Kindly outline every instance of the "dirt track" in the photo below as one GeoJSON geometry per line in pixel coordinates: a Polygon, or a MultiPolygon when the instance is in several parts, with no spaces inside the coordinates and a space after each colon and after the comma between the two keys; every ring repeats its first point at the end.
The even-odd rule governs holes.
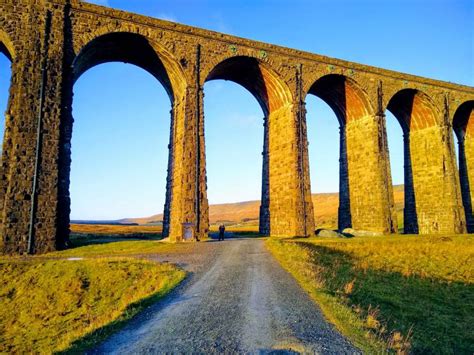
{"type": "Polygon", "coordinates": [[[181,264],[192,276],[162,301],[134,319],[121,331],[107,340],[91,353],[188,353],[193,352],[206,353],[261,352],[265,353],[277,350],[311,353],[358,353],[356,349],[324,320],[320,310],[287,272],[283,270],[266,249],[262,239],[229,239],[224,242],[209,242],[196,245],[196,253],[161,255],[156,259],[181,264]]]}

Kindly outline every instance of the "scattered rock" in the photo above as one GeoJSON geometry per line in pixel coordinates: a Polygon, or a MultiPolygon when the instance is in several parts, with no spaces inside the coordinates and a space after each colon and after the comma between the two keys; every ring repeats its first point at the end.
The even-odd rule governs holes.
{"type": "Polygon", "coordinates": [[[347,235],[357,237],[364,237],[378,236],[381,234],[377,232],[366,231],[362,230],[357,230],[350,228],[345,228],[342,233],[345,235],[347,235]]]}
{"type": "Polygon", "coordinates": [[[316,235],[322,237],[340,237],[338,238],[345,237],[345,236],[337,232],[337,231],[325,229],[318,229],[320,230],[316,230],[316,235]]]}

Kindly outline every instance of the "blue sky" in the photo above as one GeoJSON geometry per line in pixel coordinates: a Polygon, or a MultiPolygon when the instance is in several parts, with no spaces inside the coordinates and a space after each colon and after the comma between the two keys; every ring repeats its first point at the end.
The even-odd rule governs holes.
{"type": "MultiPolygon", "coordinates": [[[[259,1],[175,0],[171,1],[143,0],[100,0],[91,2],[239,36],[418,75],[474,86],[474,2],[470,0],[347,0],[259,1]]],[[[110,63],[91,68],[76,83],[73,109],[75,120],[72,147],[71,195],[73,219],[109,219],[149,215],[163,211],[165,191],[170,102],[162,86],[144,70],[130,65],[110,63]]],[[[213,81],[205,85],[205,102],[208,185],[209,201],[215,203],[260,199],[261,183],[261,154],[263,137],[262,112],[256,101],[245,89],[231,82],[213,81]]],[[[338,190],[338,125],[335,116],[326,104],[314,97],[307,97],[312,192],[329,192],[338,190]]],[[[403,155],[401,128],[389,113],[387,119],[393,179],[396,184],[403,183],[403,155]]],[[[9,71],[7,58],[0,57],[0,109],[4,110],[8,93],[9,71]]]]}

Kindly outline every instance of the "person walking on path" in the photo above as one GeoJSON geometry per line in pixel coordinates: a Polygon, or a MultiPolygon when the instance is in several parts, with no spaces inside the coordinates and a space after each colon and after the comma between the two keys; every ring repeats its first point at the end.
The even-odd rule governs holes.
{"type": "Polygon", "coordinates": [[[221,240],[224,241],[225,227],[224,223],[223,225],[222,223],[219,227],[219,236],[218,240],[221,241],[221,240]]]}

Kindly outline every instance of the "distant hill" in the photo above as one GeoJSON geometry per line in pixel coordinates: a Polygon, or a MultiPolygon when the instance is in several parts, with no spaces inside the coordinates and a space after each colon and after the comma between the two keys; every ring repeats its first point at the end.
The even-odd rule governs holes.
{"type": "MultiPolygon", "coordinates": [[[[244,202],[221,204],[211,205],[209,213],[210,223],[213,224],[222,222],[233,223],[258,224],[260,201],[248,201],[244,202]]],[[[339,197],[339,193],[320,193],[312,195],[316,225],[318,227],[335,228],[337,225],[337,220],[339,197]]],[[[138,218],[126,218],[114,222],[124,224],[162,224],[163,214],[158,214],[150,217],[138,218]]],[[[395,205],[400,221],[402,216],[404,195],[404,189],[403,185],[396,185],[394,188],[394,195],[395,205]]]]}

